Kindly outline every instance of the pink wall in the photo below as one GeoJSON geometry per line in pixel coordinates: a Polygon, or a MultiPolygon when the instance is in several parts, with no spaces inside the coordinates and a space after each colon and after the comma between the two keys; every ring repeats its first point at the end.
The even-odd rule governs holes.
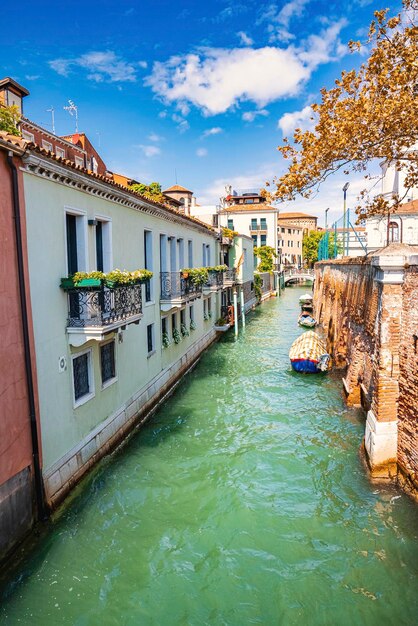
{"type": "MultiPolygon", "coordinates": [[[[11,174],[7,161],[7,153],[0,149],[0,485],[26,467],[32,465],[32,449],[30,433],[29,407],[28,402],[20,308],[16,250],[14,228],[11,174]]],[[[20,200],[24,246],[26,249],[26,236],[23,193],[20,193],[20,200]]],[[[33,336],[31,330],[32,356],[34,377],[36,382],[36,372],[34,359],[33,336]]],[[[19,171],[19,186],[22,190],[22,176],[19,171]]],[[[18,158],[14,157],[16,166],[19,167],[18,158]]],[[[25,263],[27,269],[27,256],[25,248],[25,263]]],[[[29,310],[30,324],[32,322],[29,310]]],[[[27,297],[30,304],[28,292],[27,297]]]]}

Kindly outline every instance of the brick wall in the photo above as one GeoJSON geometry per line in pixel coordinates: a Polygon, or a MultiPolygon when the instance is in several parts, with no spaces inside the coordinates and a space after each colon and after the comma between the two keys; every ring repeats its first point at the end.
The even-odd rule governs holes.
{"type": "Polygon", "coordinates": [[[379,423],[398,421],[397,467],[401,470],[400,480],[418,494],[418,265],[407,265],[402,269],[403,281],[382,280],[382,271],[372,258],[326,261],[316,264],[314,300],[315,315],[326,333],[328,350],[332,356],[335,367],[344,369],[344,386],[348,405],[361,405],[372,412],[379,423]]]}
{"type": "Polygon", "coordinates": [[[418,266],[412,266],[406,269],[403,287],[403,299],[402,316],[400,329],[401,341],[399,359],[399,397],[398,416],[399,420],[398,431],[398,462],[402,470],[407,485],[418,491],[418,266]]]}

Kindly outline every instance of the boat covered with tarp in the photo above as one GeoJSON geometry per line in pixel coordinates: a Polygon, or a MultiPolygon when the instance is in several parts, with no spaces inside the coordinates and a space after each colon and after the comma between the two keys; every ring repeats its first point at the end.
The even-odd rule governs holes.
{"type": "Polygon", "coordinates": [[[303,312],[299,315],[298,322],[299,325],[304,327],[311,328],[315,327],[317,322],[316,321],[312,315],[307,311],[301,311],[303,312]]]}
{"type": "Polygon", "coordinates": [[[307,331],[298,337],[293,343],[289,352],[289,356],[292,367],[295,371],[305,373],[311,373],[326,372],[330,366],[330,355],[327,353],[325,344],[316,332],[312,331],[307,331]]]}
{"type": "Polygon", "coordinates": [[[311,305],[313,302],[313,298],[312,294],[307,293],[300,296],[299,301],[300,305],[311,305]]]}

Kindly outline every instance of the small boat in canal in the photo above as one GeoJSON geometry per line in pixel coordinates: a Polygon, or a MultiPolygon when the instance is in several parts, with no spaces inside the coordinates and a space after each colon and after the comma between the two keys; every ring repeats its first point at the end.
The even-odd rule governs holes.
{"type": "Polygon", "coordinates": [[[312,305],[313,303],[313,298],[312,294],[307,293],[300,296],[299,301],[299,302],[301,306],[312,305]]]}
{"type": "Polygon", "coordinates": [[[302,311],[298,319],[298,324],[303,327],[311,328],[315,327],[317,322],[316,321],[310,313],[310,312],[306,311],[302,311]]]}
{"type": "Polygon", "coordinates": [[[297,372],[306,373],[313,373],[326,372],[330,366],[330,356],[326,351],[326,346],[317,333],[313,331],[308,331],[299,336],[293,343],[289,352],[289,356],[292,368],[297,372]]]}

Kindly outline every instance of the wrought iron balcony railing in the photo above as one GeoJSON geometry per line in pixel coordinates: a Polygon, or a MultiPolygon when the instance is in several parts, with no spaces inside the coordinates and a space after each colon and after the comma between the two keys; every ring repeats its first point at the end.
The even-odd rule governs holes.
{"type": "Polygon", "coordinates": [[[228,268],[223,274],[223,286],[231,286],[236,282],[237,278],[237,272],[235,268],[228,268]]]}
{"type": "Polygon", "coordinates": [[[68,290],[68,306],[69,310],[68,327],[81,329],[118,326],[135,321],[142,315],[142,284],[123,285],[110,288],[103,286],[99,288],[76,288],[68,290]]]}
{"type": "Polygon", "coordinates": [[[181,272],[160,272],[161,282],[161,300],[166,301],[180,300],[184,301],[195,298],[200,296],[202,292],[202,285],[195,285],[190,279],[183,276],[181,272]]]}
{"type": "Polygon", "coordinates": [[[209,271],[208,276],[208,280],[203,287],[206,290],[216,291],[222,288],[224,279],[224,272],[209,271]]]}

